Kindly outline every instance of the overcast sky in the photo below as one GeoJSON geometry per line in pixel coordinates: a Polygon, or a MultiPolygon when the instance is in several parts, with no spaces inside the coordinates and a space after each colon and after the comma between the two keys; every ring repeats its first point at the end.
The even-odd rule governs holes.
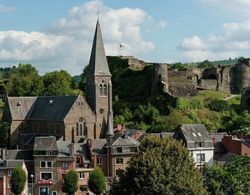
{"type": "Polygon", "coordinates": [[[50,71],[64,69],[68,71],[73,75],[81,73],[84,66],[88,64],[98,11],[107,55],[132,55],[145,61],[164,62],[191,62],[202,61],[206,59],[211,60],[234,58],[240,56],[250,57],[250,0],[102,0],[87,1],[82,0],[0,0],[0,66],[7,66],[20,63],[31,63],[35,65],[41,74],[50,71]],[[121,43],[123,47],[119,48],[121,43]]]}

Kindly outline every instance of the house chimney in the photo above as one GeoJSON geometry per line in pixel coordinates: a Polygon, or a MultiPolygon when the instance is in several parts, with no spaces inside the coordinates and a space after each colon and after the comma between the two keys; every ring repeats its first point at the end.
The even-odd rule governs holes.
{"type": "Polygon", "coordinates": [[[69,146],[69,156],[72,157],[74,156],[74,143],[70,143],[72,144],[69,144],[68,148],[69,146]]]}

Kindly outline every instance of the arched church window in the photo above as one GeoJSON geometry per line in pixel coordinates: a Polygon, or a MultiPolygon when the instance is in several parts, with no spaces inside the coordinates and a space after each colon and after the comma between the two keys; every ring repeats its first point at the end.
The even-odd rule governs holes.
{"type": "Polygon", "coordinates": [[[103,86],[103,95],[106,96],[107,96],[107,85],[105,83],[103,86]]]}
{"type": "Polygon", "coordinates": [[[76,136],[79,136],[79,125],[77,121],[76,126],[76,136]]]}
{"type": "Polygon", "coordinates": [[[103,80],[101,84],[99,86],[99,92],[100,96],[107,96],[108,93],[107,86],[106,82],[103,80]]]}
{"type": "Polygon", "coordinates": [[[80,136],[84,135],[83,134],[83,126],[84,125],[80,124],[80,136]]]}

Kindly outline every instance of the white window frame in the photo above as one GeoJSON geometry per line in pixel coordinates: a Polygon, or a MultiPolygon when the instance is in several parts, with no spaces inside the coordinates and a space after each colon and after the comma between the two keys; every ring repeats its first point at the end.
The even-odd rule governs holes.
{"type": "Polygon", "coordinates": [[[97,157],[96,160],[96,164],[98,165],[102,165],[103,163],[103,159],[101,157],[97,157]]]}
{"type": "Polygon", "coordinates": [[[41,188],[47,188],[49,193],[49,187],[47,186],[39,186],[39,195],[40,195],[41,188]]]}
{"type": "Polygon", "coordinates": [[[8,183],[8,188],[9,188],[13,187],[11,185],[11,180],[9,180],[8,183]]]}
{"type": "Polygon", "coordinates": [[[79,179],[84,179],[85,177],[85,176],[84,172],[79,172],[79,179]],[[81,177],[82,176],[84,177],[81,177]]]}
{"type": "Polygon", "coordinates": [[[8,176],[12,176],[12,169],[8,169],[8,176]]]}
{"type": "Polygon", "coordinates": [[[202,163],[206,162],[206,157],[205,153],[197,153],[196,155],[196,159],[197,163],[202,163]],[[204,160],[201,160],[201,157],[204,156],[204,160]],[[198,156],[199,156],[199,157],[198,158],[198,156]]]}
{"type": "Polygon", "coordinates": [[[57,195],[57,191],[52,191],[52,195],[54,195],[55,192],[55,195],[57,195]]]}
{"type": "Polygon", "coordinates": [[[124,159],[120,157],[119,157],[115,159],[115,164],[118,165],[123,165],[124,163],[124,159]],[[117,159],[122,159],[122,163],[117,163],[117,159]]]}
{"type": "Polygon", "coordinates": [[[40,178],[42,181],[42,173],[51,173],[51,178],[53,181],[53,172],[46,172],[42,171],[44,172],[40,172],[40,178]]]}
{"type": "Polygon", "coordinates": [[[41,162],[40,160],[40,168],[53,168],[53,161],[46,161],[42,160],[41,162]],[[45,167],[43,167],[41,166],[42,162],[45,162],[45,167]],[[48,166],[48,162],[51,162],[51,167],[48,166]]]}

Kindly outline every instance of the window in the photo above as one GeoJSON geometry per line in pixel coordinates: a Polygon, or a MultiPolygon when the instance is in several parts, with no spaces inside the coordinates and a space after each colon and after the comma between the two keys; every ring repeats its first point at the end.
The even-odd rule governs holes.
{"type": "Polygon", "coordinates": [[[80,179],[84,179],[84,172],[79,172],[79,177],[80,179]]]}
{"type": "Polygon", "coordinates": [[[123,164],[123,158],[116,158],[116,164],[123,164]]]}
{"type": "Polygon", "coordinates": [[[44,173],[43,171],[41,174],[41,178],[39,179],[42,179],[47,180],[52,179],[52,173],[48,172],[44,173]]]}
{"type": "Polygon", "coordinates": [[[40,161],[40,168],[51,168],[52,166],[52,161],[40,161]]]}
{"type": "Polygon", "coordinates": [[[68,167],[68,162],[63,162],[62,167],[65,169],[69,168],[68,167]]]}
{"type": "Polygon", "coordinates": [[[76,136],[79,136],[79,125],[77,121],[76,126],[76,136]]]}
{"type": "Polygon", "coordinates": [[[195,142],[195,147],[204,147],[204,142],[195,142]]]}
{"type": "Polygon", "coordinates": [[[50,188],[46,187],[42,186],[44,187],[39,187],[39,195],[47,195],[49,193],[49,189],[50,188]]]}
{"type": "Polygon", "coordinates": [[[83,134],[83,126],[84,125],[80,124],[80,136],[84,135],[83,134]]]}
{"type": "Polygon", "coordinates": [[[203,153],[199,153],[201,154],[197,154],[196,157],[197,162],[205,162],[205,154],[203,153]]]}
{"type": "Polygon", "coordinates": [[[47,167],[50,168],[52,167],[52,161],[47,161],[47,167]]]}
{"type": "Polygon", "coordinates": [[[54,191],[53,190],[52,195],[57,195],[57,193],[58,192],[54,191]]]}
{"type": "Polygon", "coordinates": [[[8,188],[11,188],[12,187],[11,182],[10,180],[8,183],[8,188]]]}
{"type": "Polygon", "coordinates": [[[101,84],[99,86],[99,92],[100,96],[107,96],[108,95],[108,91],[106,82],[103,80],[101,84]]]}
{"type": "Polygon", "coordinates": [[[12,176],[12,170],[10,169],[8,169],[8,176],[12,176]]]}
{"type": "Polygon", "coordinates": [[[13,195],[12,192],[9,192],[8,195],[13,195]]]}
{"type": "Polygon", "coordinates": [[[97,165],[102,165],[102,158],[98,158],[96,159],[97,161],[97,165]]]}
{"type": "Polygon", "coordinates": [[[116,153],[122,153],[122,148],[120,147],[118,147],[116,151],[118,152],[116,153]]]}

